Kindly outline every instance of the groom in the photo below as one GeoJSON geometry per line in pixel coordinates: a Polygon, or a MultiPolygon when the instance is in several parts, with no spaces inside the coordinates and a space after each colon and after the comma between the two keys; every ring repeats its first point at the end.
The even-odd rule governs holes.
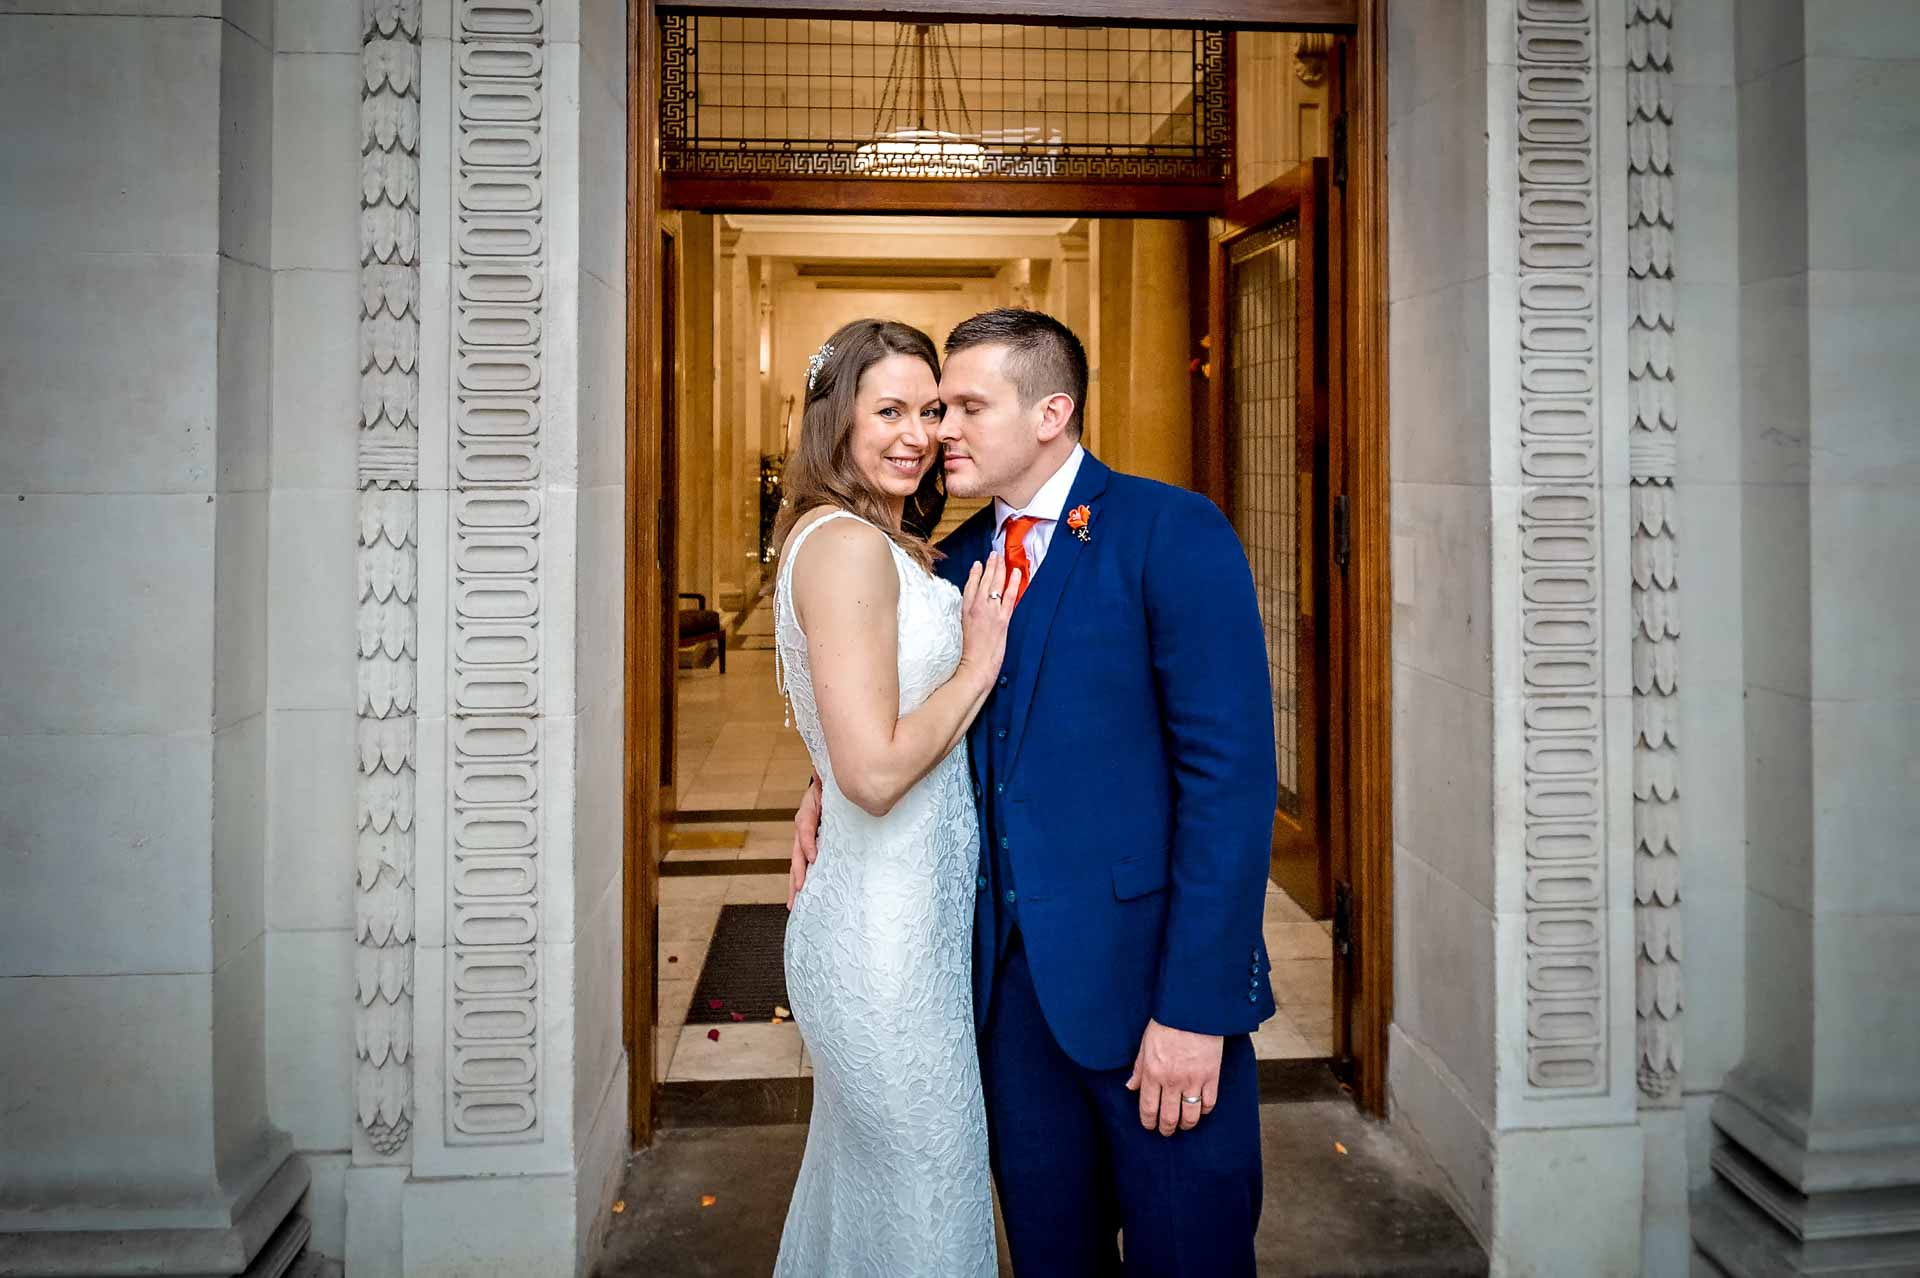
{"type": "MultiPolygon", "coordinates": [[[[1201,495],[1112,471],[1079,446],[1088,375],[1083,345],[1068,328],[1043,313],[1003,308],[967,319],[949,336],[940,390],[948,493],[996,498],[941,544],[940,573],[957,584],[995,549],[1029,582],[1014,612],[999,683],[968,735],[982,842],[975,924],[974,999],[992,1159],[1014,1265],[1023,1278],[1118,1274],[1122,1231],[1127,1275],[1250,1276],[1262,1184],[1256,1075],[1249,1033],[1273,1012],[1262,924],[1276,773],[1267,657],[1247,560],[1226,518],[1201,495]]],[[[818,822],[818,791],[810,789],[796,821],[795,882],[803,881],[818,822]]]]}

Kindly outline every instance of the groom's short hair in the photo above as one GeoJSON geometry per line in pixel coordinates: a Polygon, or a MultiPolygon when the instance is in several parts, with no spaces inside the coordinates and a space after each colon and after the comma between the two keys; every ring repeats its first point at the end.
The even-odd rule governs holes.
{"type": "Polygon", "coordinates": [[[1050,394],[1067,394],[1075,405],[1066,430],[1076,440],[1082,434],[1089,376],[1087,357],[1082,343],[1069,327],[1046,313],[1016,308],[1000,308],[977,314],[953,328],[944,346],[948,359],[960,351],[983,345],[1004,345],[1007,349],[1004,368],[1024,404],[1030,405],[1050,394]]]}

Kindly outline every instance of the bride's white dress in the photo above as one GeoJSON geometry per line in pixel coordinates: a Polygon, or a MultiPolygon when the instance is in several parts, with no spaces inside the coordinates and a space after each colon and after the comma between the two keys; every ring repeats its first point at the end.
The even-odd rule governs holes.
{"type": "MultiPolygon", "coordinates": [[[[836,511],[803,528],[783,553],[775,594],[776,651],[795,722],[825,788],[817,857],[788,922],[784,958],[792,1010],[813,1059],[814,1101],[805,1155],[785,1225],[775,1274],[781,1278],[990,1277],[997,1273],[985,1122],[972,1013],[971,962],[979,834],[963,741],[883,817],[870,816],[843,795],[835,781],[816,707],[806,645],[792,605],[791,576],[802,544],[823,522],[856,516],[836,511]]],[[[898,674],[900,714],[915,709],[954,673],[963,648],[959,593],[889,542],[899,576],[898,674]]]]}

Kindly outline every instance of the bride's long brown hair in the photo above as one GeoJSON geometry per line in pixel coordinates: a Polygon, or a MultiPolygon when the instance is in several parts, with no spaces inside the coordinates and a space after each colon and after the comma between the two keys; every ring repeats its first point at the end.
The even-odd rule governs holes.
{"type": "Polygon", "coordinates": [[[843,326],[827,340],[832,352],[817,370],[806,396],[798,439],[784,473],[785,498],[774,529],[774,543],[784,553],[787,537],[802,515],[828,504],[871,521],[920,564],[930,570],[934,556],[928,539],[941,518],[946,498],[940,452],[915,493],[906,500],[901,525],[896,525],[884,494],[874,490],[852,457],[850,440],[859,383],[866,370],[893,354],[923,359],[937,382],[940,374],[937,349],[926,333],[900,322],[864,318],[843,326]]]}

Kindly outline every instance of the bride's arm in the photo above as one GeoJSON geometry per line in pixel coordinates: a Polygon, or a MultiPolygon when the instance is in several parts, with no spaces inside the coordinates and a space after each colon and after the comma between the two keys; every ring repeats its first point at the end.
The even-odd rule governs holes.
{"type": "Polygon", "coordinates": [[[997,556],[972,571],[963,595],[964,644],[961,660],[952,678],[909,715],[898,715],[897,642],[899,580],[886,538],[871,527],[843,519],[809,537],[793,570],[794,603],[807,638],[813,689],[833,771],[842,793],[867,812],[881,817],[960,741],[990,693],[1001,664],[1013,599],[997,556]]]}

